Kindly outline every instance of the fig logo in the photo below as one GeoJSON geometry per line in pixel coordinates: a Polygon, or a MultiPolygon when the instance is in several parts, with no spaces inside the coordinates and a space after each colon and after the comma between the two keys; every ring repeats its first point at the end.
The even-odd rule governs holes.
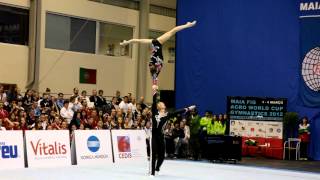
{"type": "Polygon", "coordinates": [[[95,136],[90,136],[87,141],[87,145],[88,149],[92,152],[96,152],[98,151],[100,147],[100,143],[99,139],[95,136]]]}
{"type": "Polygon", "coordinates": [[[34,153],[36,155],[44,156],[45,155],[63,155],[67,153],[66,145],[64,144],[59,143],[61,142],[57,142],[51,143],[41,142],[42,139],[39,139],[36,144],[32,141],[30,141],[31,146],[34,153]]]}
{"type": "Polygon", "coordinates": [[[317,92],[320,91],[320,47],[316,47],[314,48],[308,52],[304,58],[302,65],[302,74],[304,81],[308,87],[312,90],[317,92]]]}

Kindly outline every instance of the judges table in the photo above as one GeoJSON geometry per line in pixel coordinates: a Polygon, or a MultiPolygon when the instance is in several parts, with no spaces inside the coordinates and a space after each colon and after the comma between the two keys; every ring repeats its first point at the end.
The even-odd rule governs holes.
{"type": "Polygon", "coordinates": [[[205,137],[206,145],[206,155],[209,160],[233,161],[235,162],[241,160],[242,140],[242,138],[238,136],[234,136],[214,135],[208,135],[205,137]]]}

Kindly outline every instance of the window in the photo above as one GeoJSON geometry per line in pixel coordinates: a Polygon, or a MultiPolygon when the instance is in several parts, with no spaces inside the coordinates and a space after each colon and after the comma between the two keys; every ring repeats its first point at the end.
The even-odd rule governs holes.
{"type": "Polygon", "coordinates": [[[111,56],[131,56],[131,50],[130,46],[122,46],[118,45],[124,40],[128,40],[133,38],[133,29],[134,28],[125,26],[106,23],[100,23],[99,33],[99,49],[98,53],[101,54],[111,56]]]}
{"type": "MultiPolygon", "coordinates": [[[[164,44],[162,50],[163,48],[163,52],[164,62],[169,63],[175,63],[175,36],[174,36],[171,38],[166,42],[164,44]]],[[[154,39],[158,38],[160,36],[166,32],[163,32],[151,30],[149,32],[149,38],[154,39]]]]}
{"type": "Polygon", "coordinates": [[[76,18],[59,15],[47,13],[46,18],[46,42],[45,44],[46,48],[50,48],[64,50],[89,53],[95,53],[96,37],[96,22],[94,21],[76,18]]]}
{"type": "Polygon", "coordinates": [[[29,10],[6,6],[0,5],[0,42],[7,43],[23,45],[28,45],[29,29],[29,10]]]}

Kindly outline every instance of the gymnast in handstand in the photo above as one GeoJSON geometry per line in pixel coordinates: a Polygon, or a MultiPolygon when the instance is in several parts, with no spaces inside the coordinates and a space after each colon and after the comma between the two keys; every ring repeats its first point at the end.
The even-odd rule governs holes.
{"type": "Polygon", "coordinates": [[[184,29],[192,27],[196,25],[196,21],[192,21],[194,22],[187,22],[186,24],[174,27],[174,28],[155,39],[137,39],[125,40],[119,44],[123,46],[127,45],[131,43],[138,43],[151,44],[152,46],[152,52],[151,57],[149,63],[149,67],[152,78],[152,81],[153,85],[157,85],[158,81],[158,76],[163,66],[163,60],[162,45],[178,32],[184,29]]]}

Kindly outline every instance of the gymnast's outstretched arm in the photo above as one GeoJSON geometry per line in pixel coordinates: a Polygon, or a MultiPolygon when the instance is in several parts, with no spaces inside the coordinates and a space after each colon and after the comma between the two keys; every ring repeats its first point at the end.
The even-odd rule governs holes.
{"type": "Polygon", "coordinates": [[[138,43],[147,44],[151,44],[152,43],[152,39],[133,39],[129,40],[125,40],[119,44],[122,46],[123,46],[133,43],[138,43]]]}

